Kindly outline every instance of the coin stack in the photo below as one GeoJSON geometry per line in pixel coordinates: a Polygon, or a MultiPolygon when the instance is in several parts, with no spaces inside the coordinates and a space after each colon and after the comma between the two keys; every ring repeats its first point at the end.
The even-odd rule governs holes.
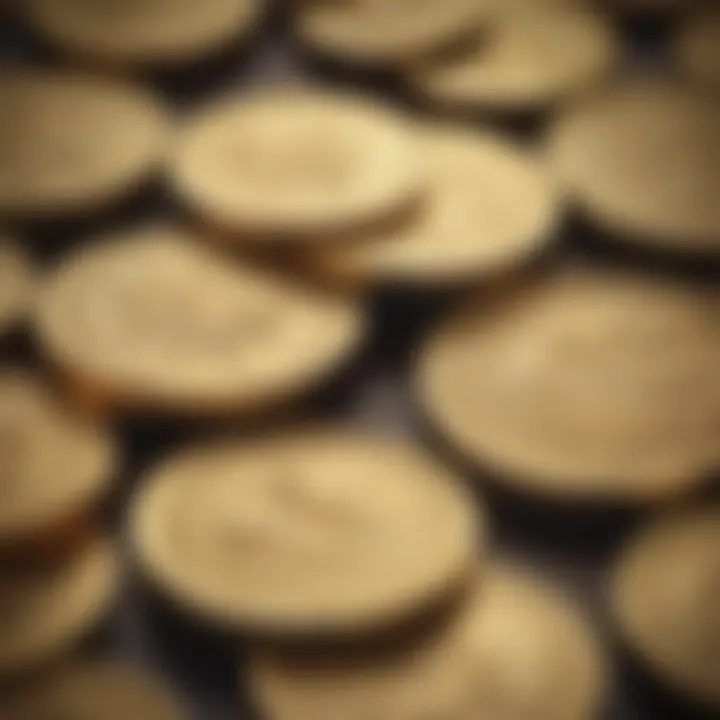
{"type": "MultiPolygon", "coordinates": [[[[688,720],[695,705],[720,711],[720,511],[712,495],[720,468],[720,113],[716,12],[700,3],[497,0],[294,0],[270,9],[262,0],[28,0],[15,6],[14,22],[38,42],[0,70],[0,337],[25,332],[32,358],[5,358],[0,373],[0,720],[183,720],[193,688],[154,678],[111,647],[85,647],[81,641],[109,621],[121,593],[150,591],[165,613],[237,642],[237,686],[230,716],[253,710],[270,720],[599,720],[613,697],[613,651],[622,647],[688,720]],[[498,491],[536,514],[569,507],[589,527],[597,507],[639,511],[651,517],[619,550],[601,598],[611,628],[598,622],[581,589],[541,567],[534,552],[504,544],[513,529],[495,505],[498,491]],[[263,39],[291,54],[306,79],[228,86],[188,105],[159,79],[165,71],[203,74],[204,62],[263,39]],[[408,389],[414,425],[397,434],[342,409],[319,413],[311,399],[354,363],[359,370],[346,380],[361,406],[373,381],[391,377],[389,397],[408,389]],[[626,16],[674,16],[683,13],[669,44],[670,69],[629,73],[620,22],[626,16]],[[399,370],[383,354],[386,291],[403,307],[423,296],[441,317],[418,334],[401,327],[406,361],[399,370]],[[318,76],[321,66],[378,71],[397,80],[391,88],[318,76]],[[188,429],[168,447],[137,460],[148,427],[188,429]],[[92,231],[62,236],[47,258],[46,229],[93,217],[92,231]],[[121,498],[123,539],[104,517],[103,503],[114,492],[121,498]],[[531,116],[533,134],[506,120],[531,116]],[[128,201],[139,194],[153,207],[130,209],[128,201]]],[[[157,629],[140,617],[151,643],[157,629]]]]}

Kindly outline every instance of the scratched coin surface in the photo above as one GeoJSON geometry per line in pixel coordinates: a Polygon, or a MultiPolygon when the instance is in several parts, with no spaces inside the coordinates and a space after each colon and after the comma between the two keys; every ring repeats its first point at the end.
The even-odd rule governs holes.
{"type": "Polygon", "coordinates": [[[270,720],[365,720],[369,718],[392,718],[396,720],[424,720],[431,717],[446,720],[497,720],[501,718],[531,720],[596,720],[601,707],[606,683],[604,657],[587,618],[576,602],[556,587],[514,566],[491,567],[487,578],[445,627],[382,652],[350,653],[260,653],[250,660],[250,685],[258,705],[270,720]]]}
{"type": "Polygon", "coordinates": [[[720,105],[715,98],[671,82],[635,79],[622,82],[577,102],[559,117],[549,134],[548,153],[553,169],[587,219],[615,236],[615,240],[649,249],[662,249],[690,253],[718,253],[720,249],[720,105]]]}
{"type": "Polygon", "coordinates": [[[67,650],[95,628],[112,606],[119,586],[119,571],[112,547],[104,540],[98,538],[85,547],[77,556],[73,556],[55,568],[26,566],[22,569],[0,570],[0,676],[22,672],[67,650]]]}
{"type": "Polygon", "coordinates": [[[230,96],[201,112],[184,132],[173,166],[175,186],[180,197],[208,221],[245,239],[244,233],[267,242],[296,235],[313,239],[313,233],[328,234],[378,221],[416,198],[426,181],[418,165],[409,121],[400,113],[360,96],[315,88],[283,87],[230,96]]]}
{"type": "Polygon", "coordinates": [[[96,422],[81,418],[66,406],[39,380],[27,374],[5,370],[0,373],[0,512],[0,543],[9,542],[46,529],[82,513],[108,489],[116,468],[118,452],[109,433],[96,422]]]}
{"type": "Polygon", "coordinates": [[[441,600],[453,587],[463,584],[476,563],[478,542],[483,547],[483,524],[468,491],[460,481],[418,451],[389,440],[342,431],[319,429],[251,442],[218,444],[187,451],[160,466],[141,489],[132,504],[131,529],[135,553],[148,576],[166,593],[212,621],[261,632],[352,634],[397,621],[441,600]]]}
{"type": "Polygon", "coordinates": [[[631,541],[621,555],[612,576],[610,599],[616,622],[627,643],[657,675],[676,690],[720,710],[720,507],[709,506],[704,508],[673,515],[654,522],[631,541]]]}
{"type": "Polygon", "coordinates": [[[0,335],[13,329],[25,318],[32,300],[34,280],[30,262],[17,243],[0,233],[0,335]]]}
{"type": "Polygon", "coordinates": [[[356,350],[363,334],[364,321],[360,306],[351,298],[327,294],[226,260],[200,241],[170,227],[147,226],[119,236],[108,237],[70,257],[49,281],[40,298],[36,322],[38,336],[49,355],[75,383],[120,408],[188,412],[242,411],[259,408],[304,393],[321,382],[356,350]]]}
{"type": "Polygon", "coordinates": [[[568,268],[488,302],[470,302],[444,323],[421,352],[416,377],[419,399],[432,425],[448,442],[479,465],[490,467],[511,486],[552,497],[637,502],[664,498],[692,490],[719,466],[718,437],[720,430],[720,304],[717,293],[661,280],[580,267],[568,268]]]}
{"type": "Polygon", "coordinates": [[[54,45],[73,55],[114,65],[158,64],[163,65],[183,64],[214,55],[230,43],[243,37],[257,24],[264,6],[264,0],[28,0],[22,7],[35,30],[54,45]]]}
{"type": "Polygon", "coordinates": [[[25,69],[0,71],[0,214],[41,219],[97,211],[130,195],[158,169],[163,159],[169,126],[165,108],[153,93],[133,84],[60,70],[25,69]]]}
{"type": "Polygon", "coordinates": [[[331,275],[364,283],[434,285],[462,283],[504,271],[528,261],[550,243],[559,220],[560,198],[549,174],[543,170],[540,160],[499,135],[442,126],[425,130],[421,147],[432,177],[425,202],[408,217],[390,227],[381,229],[355,242],[316,249],[312,256],[313,263],[331,275]]]}

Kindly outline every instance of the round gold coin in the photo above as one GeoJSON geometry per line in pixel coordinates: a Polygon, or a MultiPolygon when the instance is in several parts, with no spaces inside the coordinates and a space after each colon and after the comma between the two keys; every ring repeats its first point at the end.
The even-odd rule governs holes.
{"type": "Polygon", "coordinates": [[[143,227],[126,235],[109,237],[67,259],[41,293],[36,320],[37,335],[48,354],[76,384],[109,408],[189,413],[257,411],[307,392],[322,382],[357,350],[363,336],[364,318],[359,304],[353,298],[333,296],[226,260],[195,239],[169,227],[143,227]]]}
{"type": "Polygon", "coordinates": [[[612,29],[598,14],[586,8],[556,2],[552,4],[517,3],[499,13],[491,32],[481,38],[465,52],[441,56],[420,64],[408,74],[408,82],[425,100],[449,110],[513,113],[542,111],[601,82],[611,75],[620,54],[618,42],[612,29]]]}
{"type": "Polygon", "coordinates": [[[396,111],[359,97],[317,89],[284,88],[257,91],[240,97],[232,96],[206,110],[185,132],[174,163],[174,179],[179,196],[213,225],[265,241],[291,236],[312,237],[314,233],[329,234],[377,221],[415,199],[423,188],[424,177],[418,165],[409,121],[396,111]]]}
{"type": "Polygon", "coordinates": [[[0,546],[38,533],[81,514],[108,489],[117,465],[118,451],[108,432],[92,421],[81,418],[61,403],[41,381],[19,372],[3,371],[0,375],[0,496],[0,546]]]}
{"type": "Polygon", "coordinates": [[[16,674],[49,660],[57,654],[66,650],[101,621],[114,602],[119,580],[119,572],[112,549],[105,540],[95,540],[78,554],[54,568],[30,568],[0,571],[0,675],[16,674]]]}
{"type": "Polygon", "coordinates": [[[504,483],[542,495],[584,501],[638,502],[664,499],[693,489],[720,465],[720,449],[716,440],[720,432],[720,298],[717,293],[609,271],[570,268],[487,303],[471,302],[441,327],[421,353],[416,377],[420,400],[429,420],[447,442],[473,461],[496,472],[504,483]]]}
{"type": "Polygon", "coordinates": [[[549,154],[559,178],[587,217],[602,228],[617,234],[617,241],[679,251],[719,253],[720,249],[720,103],[685,89],[660,82],[634,80],[582,101],[559,118],[550,135],[549,154]]]}
{"type": "Polygon", "coordinates": [[[632,541],[620,557],[612,577],[610,598],[612,611],[620,631],[630,647],[657,675],[675,690],[693,699],[720,709],[720,603],[717,598],[720,585],[720,507],[708,507],[695,511],[688,511],[655,521],[632,541]]]}
{"type": "Polygon", "coordinates": [[[35,30],[54,45],[73,55],[114,65],[175,65],[196,61],[215,54],[231,43],[245,36],[258,23],[265,0],[105,0],[99,3],[92,0],[29,0],[25,5],[24,12],[35,30]]]}
{"type": "Polygon", "coordinates": [[[116,663],[104,662],[67,666],[27,688],[23,687],[14,693],[0,699],[0,711],[4,720],[47,720],[58,718],[82,718],[86,720],[133,720],[149,718],[153,720],[183,720],[188,717],[180,705],[179,699],[157,679],[141,674],[136,670],[116,663]]]}
{"type": "Polygon", "coordinates": [[[270,720],[362,720],[366,718],[391,718],[398,720],[433,716],[445,720],[496,720],[500,718],[553,718],[557,720],[594,720],[599,717],[605,686],[604,656],[582,610],[564,592],[524,571],[509,566],[496,568],[444,629],[381,653],[353,656],[348,653],[286,655],[268,652],[256,656],[250,663],[251,688],[259,705],[270,720]]]}
{"type": "Polygon", "coordinates": [[[353,634],[399,621],[443,600],[445,594],[467,581],[469,570],[475,566],[478,541],[484,540],[470,492],[457,479],[415,449],[384,439],[341,431],[319,429],[251,442],[215,445],[187,451],[158,468],[136,497],[132,507],[131,530],[136,554],[149,579],[190,610],[222,624],[263,632],[353,634]]]}
{"type": "Polygon", "coordinates": [[[25,254],[15,242],[0,234],[0,335],[15,328],[18,323],[24,320],[31,304],[34,291],[33,271],[25,254]]]}
{"type": "Polygon", "coordinates": [[[322,55],[342,61],[365,65],[395,65],[409,62],[449,46],[483,29],[491,18],[494,7],[494,0],[362,0],[358,2],[308,2],[300,5],[295,20],[295,30],[299,39],[306,45],[322,55]]]}
{"type": "Polygon", "coordinates": [[[716,10],[694,15],[689,19],[681,30],[677,41],[676,56],[681,69],[687,77],[713,88],[720,88],[720,11],[716,10]]]}
{"type": "Polygon", "coordinates": [[[523,263],[549,243],[559,221],[560,209],[559,195],[539,160],[500,136],[448,127],[427,129],[420,146],[431,173],[431,182],[426,201],[408,217],[393,226],[386,227],[357,242],[317,249],[312,254],[313,263],[332,275],[365,283],[437,285],[467,282],[503,271],[523,263]]]}
{"type": "Polygon", "coordinates": [[[116,81],[105,80],[62,71],[24,70],[0,73],[0,185],[0,215],[48,218],[93,212],[124,198],[133,192],[160,167],[169,125],[165,112],[154,95],[142,89],[116,81]]]}

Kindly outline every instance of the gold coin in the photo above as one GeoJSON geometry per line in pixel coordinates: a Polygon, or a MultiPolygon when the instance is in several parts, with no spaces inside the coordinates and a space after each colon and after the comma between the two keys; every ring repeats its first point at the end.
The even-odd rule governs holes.
{"type": "Polygon", "coordinates": [[[312,237],[314,233],[325,234],[375,222],[418,197],[424,180],[416,159],[409,123],[402,115],[368,99],[317,89],[283,89],[260,90],[244,96],[232,96],[206,110],[186,131],[174,164],[174,179],[180,197],[213,224],[234,232],[258,235],[265,241],[292,236],[312,237]]]}
{"type": "Polygon", "coordinates": [[[678,87],[655,81],[628,81],[579,103],[559,118],[550,136],[549,154],[558,176],[586,215],[601,227],[617,234],[617,240],[650,248],[665,248],[679,251],[717,253],[720,249],[720,103],[678,87]]]}
{"type": "Polygon", "coordinates": [[[304,393],[321,382],[359,347],[365,324],[360,306],[352,298],[332,296],[226,260],[181,231],[157,226],[107,238],[69,258],[41,293],[36,321],[38,336],[49,355],[72,379],[118,409],[197,413],[256,410],[304,393]]]}
{"type": "Polygon", "coordinates": [[[698,14],[689,19],[681,30],[677,43],[676,56],[682,70],[688,78],[695,80],[714,88],[720,88],[720,12],[716,10],[698,14]]]}
{"type": "Polygon", "coordinates": [[[522,3],[504,10],[497,18],[491,31],[466,52],[436,58],[420,64],[407,75],[410,85],[424,98],[434,104],[453,110],[505,112],[542,111],[605,80],[612,73],[620,53],[617,40],[612,29],[603,19],[590,9],[557,2],[538,6],[522,3]]]}
{"type": "Polygon", "coordinates": [[[157,64],[170,65],[192,62],[214,54],[232,42],[246,35],[257,23],[264,8],[264,0],[102,0],[29,0],[23,9],[33,28],[45,38],[70,54],[117,65],[157,64]]]}
{"type": "Polygon", "coordinates": [[[188,715],[181,709],[179,699],[156,679],[119,664],[104,662],[92,664],[88,663],[63,667],[49,677],[0,699],[0,712],[4,720],[53,720],[61,718],[82,718],[86,720],[135,720],[149,718],[153,720],[183,720],[188,715]]]}
{"type": "Polygon", "coordinates": [[[0,235],[0,334],[10,331],[20,322],[24,320],[32,301],[33,291],[33,274],[29,262],[24,253],[16,243],[10,239],[0,235]]]}
{"type": "Polygon", "coordinates": [[[361,0],[357,2],[310,2],[300,5],[295,21],[295,31],[301,41],[324,56],[365,65],[389,65],[405,63],[447,47],[486,27],[494,8],[494,0],[361,0]]]}
{"type": "Polygon", "coordinates": [[[62,404],[41,381],[20,372],[2,371],[0,375],[0,493],[3,499],[0,509],[0,545],[38,533],[80,515],[107,490],[115,472],[118,459],[118,451],[108,432],[93,421],[83,419],[62,404]]]}
{"type": "Polygon", "coordinates": [[[133,192],[159,167],[169,126],[165,112],[153,95],[138,87],[62,71],[23,70],[3,72],[0,78],[0,215],[49,218],[95,211],[124,198],[133,192]]]}
{"type": "Polygon", "coordinates": [[[563,591],[523,571],[509,566],[496,568],[444,629],[387,651],[354,656],[348,653],[286,655],[269,652],[259,654],[250,662],[251,688],[259,705],[270,720],[364,720],[368,718],[468,720],[496,720],[500,718],[552,718],[556,720],[591,720],[599,716],[606,681],[603,654],[583,612],[563,591]]]}
{"type": "Polygon", "coordinates": [[[136,554],[149,579],[190,610],[223,624],[264,632],[352,634],[402,620],[442,600],[444,595],[467,580],[469,569],[475,566],[478,540],[484,540],[469,490],[433,461],[409,447],[385,439],[322,428],[274,438],[198,448],[171,459],[155,471],[133,501],[130,529],[136,554]]]}
{"type": "Polygon", "coordinates": [[[421,402],[432,424],[449,443],[474,462],[498,471],[504,483],[542,495],[586,501],[654,501],[689,491],[720,465],[720,374],[720,297],[715,293],[607,270],[567,269],[489,303],[471,302],[441,327],[421,353],[416,379],[421,402]]]}
{"type": "Polygon", "coordinates": [[[720,603],[717,598],[720,588],[720,508],[707,507],[702,509],[673,515],[654,522],[634,539],[621,555],[612,577],[611,592],[611,607],[620,630],[628,644],[657,675],[676,690],[696,700],[720,709],[720,603]]]}
{"type": "Polygon", "coordinates": [[[334,276],[372,283],[403,283],[426,285],[459,283],[487,276],[521,264],[540,251],[551,239],[559,220],[559,195],[539,160],[500,136],[448,127],[427,129],[421,147],[432,177],[427,199],[409,218],[371,234],[357,242],[315,249],[311,261],[334,276]]]}
{"type": "Polygon", "coordinates": [[[38,569],[27,566],[22,570],[0,571],[0,675],[17,674],[66,650],[101,621],[114,602],[119,580],[119,572],[112,549],[105,540],[95,540],[77,556],[52,569],[38,569]]]}

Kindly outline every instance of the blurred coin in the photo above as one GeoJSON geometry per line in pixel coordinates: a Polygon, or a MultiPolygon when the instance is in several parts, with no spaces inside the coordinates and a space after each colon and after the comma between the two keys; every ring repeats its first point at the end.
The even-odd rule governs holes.
{"type": "Polygon", "coordinates": [[[550,136],[549,147],[550,157],[559,177],[587,216],[595,223],[616,234],[616,241],[657,249],[669,249],[677,251],[718,253],[720,249],[720,102],[672,85],[654,81],[635,80],[584,100],[559,118],[550,136]]]}
{"type": "Polygon", "coordinates": [[[477,32],[487,24],[494,8],[495,0],[358,0],[345,2],[309,2],[300,4],[295,21],[295,29],[299,39],[309,47],[324,56],[347,62],[365,65],[390,65],[405,63],[447,47],[477,32]]]}
{"type": "Polygon", "coordinates": [[[281,437],[197,448],[170,459],[153,473],[132,504],[131,531],[136,554],[149,579],[190,610],[216,622],[253,631],[299,635],[318,633],[347,634],[384,628],[443,600],[445,595],[464,583],[476,562],[478,542],[484,545],[484,529],[478,520],[470,492],[448,472],[412,448],[383,439],[320,428],[281,437]]]}
{"type": "Polygon", "coordinates": [[[313,389],[354,352],[362,339],[364,322],[360,306],[352,299],[335,297],[228,261],[186,234],[168,227],[151,226],[106,238],[68,258],[41,292],[36,321],[38,335],[44,349],[80,390],[84,389],[102,408],[200,414],[260,410],[313,389]]]}
{"type": "Polygon", "coordinates": [[[720,709],[720,509],[708,507],[658,520],[631,542],[620,557],[612,578],[611,595],[611,608],[621,632],[633,651],[661,678],[675,690],[690,698],[720,709]]]}
{"type": "Polygon", "coordinates": [[[711,87],[720,88],[720,11],[716,10],[692,16],[681,30],[677,44],[676,52],[678,61],[682,69],[688,78],[704,83],[711,87]]]}
{"type": "Polygon", "coordinates": [[[33,28],[52,43],[70,54],[115,65],[180,65],[200,60],[219,51],[226,45],[246,35],[258,22],[265,0],[102,0],[28,0],[23,8],[33,28]]]}
{"type": "Polygon", "coordinates": [[[471,302],[441,327],[421,353],[416,381],[421,403],[435,429],[467,458],[499,475],[498,479],[514,487],[553,498],[583,501],[642,502],[665,499],[693,489],[720,465],[720,373],[720,300],[718,294],[608,270],[565,270],[488,302],[471,302]]]}
{"type": "Polygon", "coordinates": [[[560,198],[539,160],[502,137],[486,133],[441,126],[425,129],[420,147],[430,170],[431,182],[427,200],[414,212],[394,225],[383,228],[354,243],[316,248],[312,254],[312,263],[333,277],[374,284],[444,285],[466,282],[508,270],[525,262],[549,243],[559,221],[560,198]]]}
{"type": "Polygon", "coordinates": [[[95,211],[124,198],[137,189],[160,165],[169,120],[153,95],[140,88],[118,82],[58,71],[12,70],[0,74],[0,214],[33,219],[72,215],[95,211]]]}
{"type": "Polygon", "coordinates": [[[85,720],[181,720],[188,717],[173,694],[157,680],[130,668],[117,664],[106,662],[65,667],[46,679],[0,700],[0,711],[4,720],[58,720],[66,718],[81,718],[85,720]]]}
{"type": "Polygon", "coordinates": [[[251,690],[270,720],[354,720],[431,717],[446,720],[496,720],[503,718],[570,720],[592,720],[599,717],[605,681],[602,653],[583,612],[562,591],[527,573],[507,566],[495,569],[446,627],[397,648],[356,656],[339,653],[286,655],[268,652],[258,655],[250,662],[251,690]]]}
{"type": "Polygon", "coordinates": [[[0,570],[0,675],[14,674],[51,659],[88,633],[101,621],[115,599],[118,583],[118,570],[112,549],[106,541],[98,539],[92,542],[78,554],[54,568],[39,569],[29,566],[22,569],[0,570]]]}
{"type": "Polygon", "coordinates": [[[231,96],[203,111],[186,132],[174,164],[174,182],[182,199],[209,221],[248,240],[243,232],[263,241],[299,236],[306,239],[316,233],[331,233],[377,221],[418,197],[425,180],[418,165],[408,121],[399,113],[365,98],[328,91],[296,88],[262,90],[242,96],[231,96]]]}
{"type": "Polygon", "coordinates": [[[610,26],[592,9],[561,2],[537,4],[520,2],[501,11],[490,31],[464,52],[436,58],[420,64],[407,75],[412,88],[432,104],[451,110],[513,113],[542,111],[600,82],[612,73],[620,54],[619,44],[610,26]]]}
{"type": "Polygon", "coordinates": [[[33,272],[28,259],[17,243],[4,235],[0,235],[0,334],[10,331],[20,322],[24,320],[30,306],[34,292],[34,285],[33,272]]]}
{"type": "Polygon", "coordinates": [[[118,459],[117,449],[107,430],[92,421],[80,417],[61,403],[40,380],[20,372],[5,370],[0,373],[0,521],[0,546],[23,540],[83,513],[107,490],[115,472],[118,459]]]}

